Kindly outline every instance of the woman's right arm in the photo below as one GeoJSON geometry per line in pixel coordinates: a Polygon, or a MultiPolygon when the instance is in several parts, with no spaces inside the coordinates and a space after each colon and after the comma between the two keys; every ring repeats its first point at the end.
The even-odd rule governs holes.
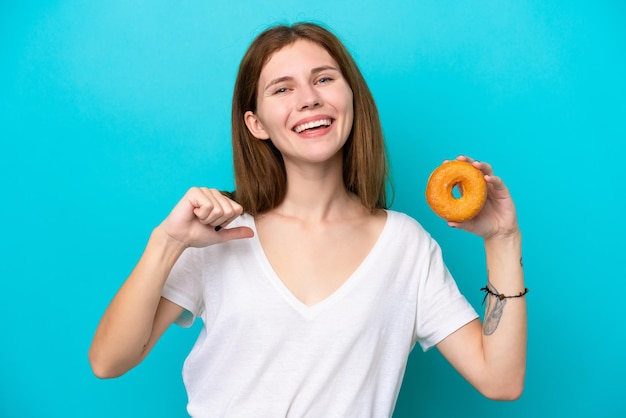
{"type": "Polygon", "coordinates": [[[96,330],[89,353],[89,360],[94,374],[101,378],[117,377],[123,374],[142,361],[163,333],[182,312],[181,307],[161,297],[161,293],[171,269],[182,253],[188,247],[204,247],[235,239],[252,237],[253,231],[248,227],[229,228],[216,231],[215,226],[225,227],[243,212],[242,207],[214,189],[200,188],[191,188],[163,222],[153,230],[142,256],[130,275],[115,296],[107,308],[96,330]]]}

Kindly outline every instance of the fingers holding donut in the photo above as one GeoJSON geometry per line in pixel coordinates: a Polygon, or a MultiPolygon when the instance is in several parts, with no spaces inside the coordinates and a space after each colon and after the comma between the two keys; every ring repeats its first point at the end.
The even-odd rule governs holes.
{"type": "Polygon", "coordinates": [[[515,206],[508,188],[501,178],[495,175],[491,164],[473,159],[466,156],[458,156],[457,160],[469,163],[483,173],[483,178],[486,184],[487,193],[485,202],[483,207],[475,216],[465,221],[457,222],[453,221],[449,222],[449,226],[466,230],[486,238],[502,234],[508,234],[518,230],[518,226],[515,206]]]}
{"type": "Polygon", "coordinates": [[[491,164],[481,161],[472,158],[464,155],[460,155],[455,159],[458,161],[464,161],[469,163],[480,170],[486,176],[495,174],[492,167],[491,164]]]}

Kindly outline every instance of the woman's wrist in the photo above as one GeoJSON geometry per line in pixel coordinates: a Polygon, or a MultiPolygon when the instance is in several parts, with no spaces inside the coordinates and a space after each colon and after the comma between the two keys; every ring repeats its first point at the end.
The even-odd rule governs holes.
{"type": "Polygon", "coordinates": [[[170,255],[177,259],[188,246],[183,242],[173,237],[165,231],[162,225],[160,225],[153,229],[153,230],[148,243],[155,248],[159,248],[163,253],[163,255],[170,255]]]}
{"type": "Polygon", "coordinates": [[[489,239],[485,239],[485,249],[488,274],[488,284],[492,286],[495,292],[507,295],[517,294],[524,291],[525,287],[524,281],[523,268],[521,239],[521,234],[518,229],[515,233],[495,236],[489,239]]]}
{"type": "Polygon", "coordinates": [[[485,246],[500,246],[521,245],[521,232],[519,228],[515,227],[515,228],[508,231],[507,232],[497,233],[489,237],[484,237],[485,246]]]}

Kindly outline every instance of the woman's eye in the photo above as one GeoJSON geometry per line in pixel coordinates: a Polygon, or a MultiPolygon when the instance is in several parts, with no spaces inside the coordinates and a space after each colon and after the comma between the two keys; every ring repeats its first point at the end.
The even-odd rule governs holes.
{"type": "Polygon", "coordinates": [[[323,84],[328,83],[332,81],[332,78],[330,77],[321,77],[318,81],[318,83],[323,84]]]}
{"type": "Polygon", "coordinates": [[[285,87],[283,87],[276,89],[274,92],[274,94],[280,94],[285,93],[289,90],[285,87]]]}

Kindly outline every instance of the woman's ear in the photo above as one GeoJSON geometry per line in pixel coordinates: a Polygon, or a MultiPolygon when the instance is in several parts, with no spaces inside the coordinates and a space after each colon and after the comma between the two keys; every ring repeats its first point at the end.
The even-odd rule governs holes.
{"type": "Polygon", "coordinates": [[[264,140],[269,139],[269,135],[266,131],[256,114],[251,111],[246,111],[244,115],[244,121],[248,129],[253,136],[259,139],[264,140]]]}

